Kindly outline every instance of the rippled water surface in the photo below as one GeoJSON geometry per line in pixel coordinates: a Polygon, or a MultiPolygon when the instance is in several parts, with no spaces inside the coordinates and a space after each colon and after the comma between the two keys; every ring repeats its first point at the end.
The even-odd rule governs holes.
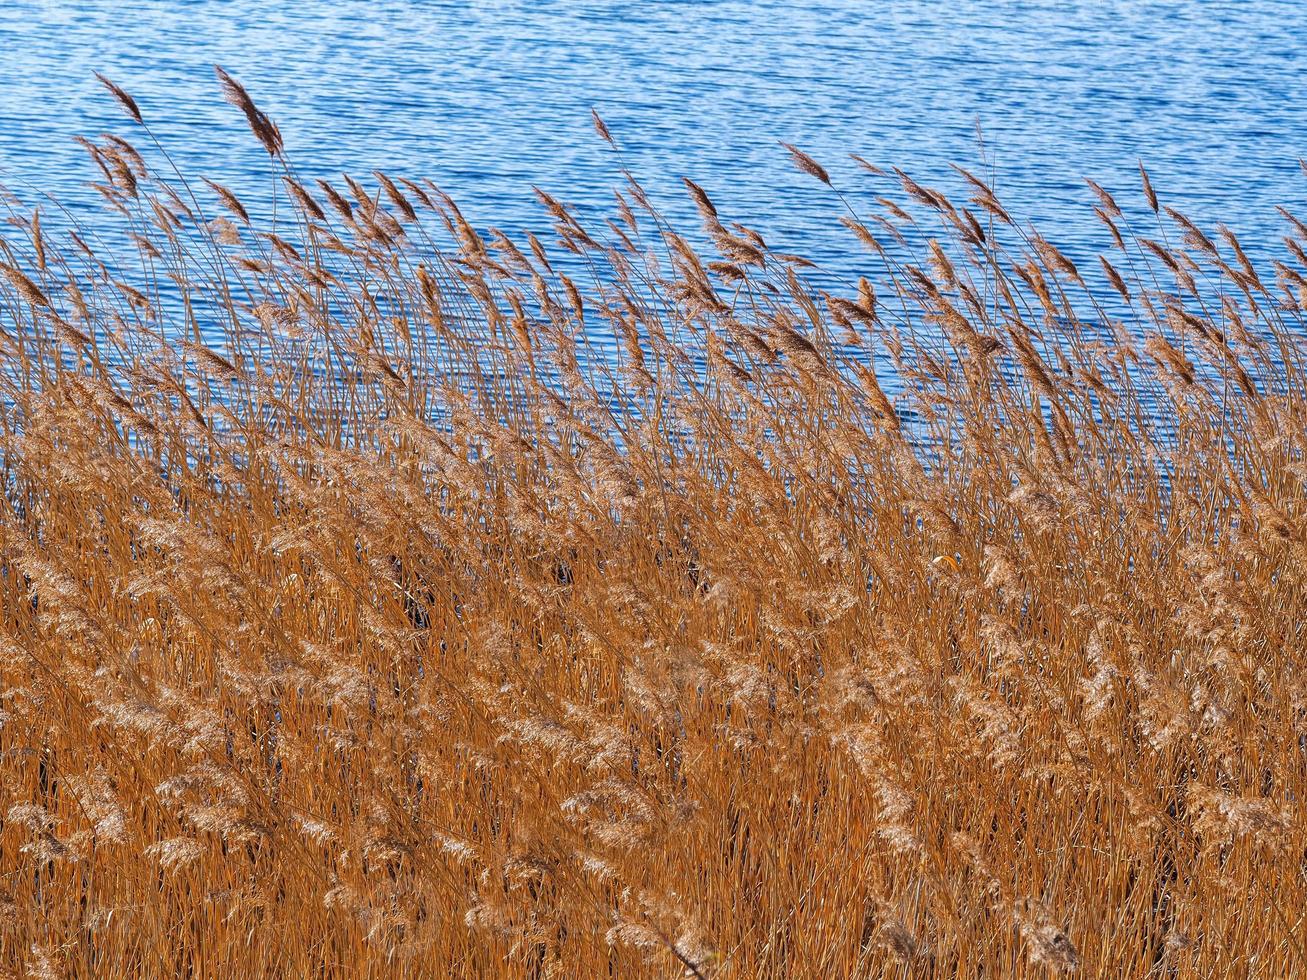
{"type": "Polygon", "coordinates": [[[436,180],[479,222],[514,231],[546,225],[529,191],[533,181],[584,208],[606,206],[618,163],[589,127],[588,110],[596,106],[625,148],[625,161],[676,210],[689,208],[671,180],[682,173],[699,179],[727,215],[761,228],[777,246],[815,256],[838,273],[857,272],[860,259],[835,220],[840,212],[823,188],[792,169],[776,140],[796,142],[822,160],[855,196],[879,190],[846,159],[852,151],[950,190],[948,163],[976,164],[978,123],[1005,202],[1074,254],[1103,246],[1082,175],[1138,201],[1136,158],[1145,159],[1165,200],[1203,222],[1226,221],[1262,255],[1281,233],[1274,205],[1302,209],[1307,183],[1296,162],[1307,150],[1307,7],[1296,1],[994,4],[972,0],[884,4],[846,0],[738,0],[646,3],[550,2],[188,2],[0,0],[0,182],[33,184],[76,206],[90,205],[93,168],[69,137],[131,127],[91,76],[98,69],[130,90],[185,171],[217,177],[252,198],[270,194],[269,166],[235,111],[221,102],[211,67],[216,61],[243,80],[261,106],[280,123],[295,165],[308,176],[381,170],[436,180]]]}

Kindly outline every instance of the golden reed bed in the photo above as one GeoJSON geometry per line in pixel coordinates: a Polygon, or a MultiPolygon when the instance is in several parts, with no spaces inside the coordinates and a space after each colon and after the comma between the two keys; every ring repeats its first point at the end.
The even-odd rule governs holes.
{"type": "MultiPolygon", "coordinates": [[[[806,261],[776,252],[686,181],[704,222],[683,239],[625,173],[610,222],[590,227],[542,192],[553,233],[536,239],[475,230],[433,185],[385,177],[331,184],[296,180],[277,126],[224,74],[280,185],[275,227],[218,184],[176,175],[135,101],[111,84],[150,160],[120,136],[87,143],[108,211],[70,236],[44,233],[54,216],[12,203],[0,256],[3,501],[0,522],[0,964],[14,977],[475,977],[1283,977],[1307,975],[1307,652],[1304,641],[1307,226],[1290,217],[1282,264],[1256,269],[1227,230],[1201,230],[1144,185],[1127,214],[1096,184],[1106,256],[1086,269],[1009,215],[983,179],[966,174],[967,203],[868,165],[867,186],[831,189],[868,275],[828,293],[806,261]],[[99,235],[131,233],[107,254],[99,235]]],[[[794,149],[799,168],[830,185],[820,164],[794,149]]]]}

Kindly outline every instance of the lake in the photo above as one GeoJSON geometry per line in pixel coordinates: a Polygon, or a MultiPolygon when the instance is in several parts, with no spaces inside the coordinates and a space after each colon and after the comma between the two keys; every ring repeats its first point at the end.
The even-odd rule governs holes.
{"type": "Polygon", "coordinates": [[[372,171],[431,178],[458,200],[473,222],[515,232],[548,226],[530,189],[534,182],[588,213],[607,212],[619,162],[590,129],[591,106],[606,118],[632,168],[672,213],[698,225],[676,177],[690,175],[711,193],[724,215],[761,229],[775,248],[807,254],[841,277],[858,274],[865,259],[837,223],[841,207],[818,183],[795,171],[777,140],[795,142],[821,160],[856,201],[886,190],[847,159],[851,151],[951,192],[961,189],[947,165],[980,163],[979,127],[1002,199],[1073,256],[1091,255],[1106,245],[1082,177],[1092,177],[1140,209],[1136,160],[1144,159],[1165,202],[1203,223],[1226,222],[1264,259],[1283,233],[1275,204],[1301,210],[1307,185],[1297,161],[1307,148],[1307,10],[1293,1],[997,4],[981,2],[871,4],[841,0],[622,4],[590,2],[161,2],[5,0],[0,18],[0,180],[30,196],[29,183],[77,208],[95,206],[93,166],[70,137],[109,130],[133,137],[131,124],[91,75],[98,69],[130,91],[185,172],[220,179],[249,202],[267,201],[273,185],[267,160],[236,111],[222,102],[211,65],[222,63],[281,126],[292,162],[307,177],[372,171]]]}

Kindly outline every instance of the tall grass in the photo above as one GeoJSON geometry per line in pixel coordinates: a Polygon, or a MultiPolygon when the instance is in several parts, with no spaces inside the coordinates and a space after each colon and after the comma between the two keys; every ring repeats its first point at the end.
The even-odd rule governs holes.
{"type": "Polygon", "coordinates": [[[473,227],[434,185],[375,174],[365,184],[298,181],[275,124],[223,74],[280,182],[277,224],[261,221],[224,185],[176,175],[140,106],[114,87],[139,137],[86,141],[108,210],[67,236],[15,203],[0,251],[1,528],[0,961],[13,974],[40,977],[1043,977],[1277,977],[1307,974],[1307,675],[1304,649],[1307,227],[1294,219],[1272,281],[1225,230],[1202,231],[1148,185],[1127,210],[1095,184],[1107,253],[1084,269],[1008,213],[985,181],[966,173],[967,203],[869,165],[868,187],[842,187],[798,148],[795,163],[830,190],[868,274],[830,293],[801,257],[779,254],[687,180],[703,228],[677,232],[628,173],[602,228],[541,192],[552,235],[519,239],[473,227]],[[97,246],[112,228],[129,232],[129,249],[97,246]]]}

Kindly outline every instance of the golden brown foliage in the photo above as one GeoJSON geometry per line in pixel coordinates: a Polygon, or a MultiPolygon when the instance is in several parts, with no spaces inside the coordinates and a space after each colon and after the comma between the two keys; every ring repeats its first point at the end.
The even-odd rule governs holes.
{"type": "MultiPolygon", "coordinates": [[[[559,245],[478,232],[434,186],[378,176],[382,194],[348,180],[354,203],[323,182],[332,221],[284,166],[280,134],[235,80],[219,75],[291,190],[295,219],[268,228],[219,183],[207,183],[243,226],[204,224],[204,206],[114,144],[88,145],[110,182],[105,198],[152,247],[152,274],[116,272],[14,211],[0,278],[0,508],[0,967],[38,977],[804,977],[1287,976],[1305,973],[1307,673],[1303,672],[1307,529],[1301,269],[1286,263],[1266,286],[1229,235],[1232,266],[1212,239],[1145,190],[1155,240],[1126,236],[1104,282],[1039,236],[1024,237],[983,181],[966,175],[986,224],[905,175],[869,169],[912,199],[850,223],[870,249],[867,277],[841,297],[808,286],[801,263],[721,216],[696,183],[686,182],[721,257],[674,236],[632,177],[612,242],[542,191],[559,245]],[[1176,221],[1193,255],[1163,245],[1176,221]]],[[[791,147],[801,168],[829,183],[826,169],[791,147]]],[[[1109,224],[1123,211],[1098,187],[1109,224]]]]}

